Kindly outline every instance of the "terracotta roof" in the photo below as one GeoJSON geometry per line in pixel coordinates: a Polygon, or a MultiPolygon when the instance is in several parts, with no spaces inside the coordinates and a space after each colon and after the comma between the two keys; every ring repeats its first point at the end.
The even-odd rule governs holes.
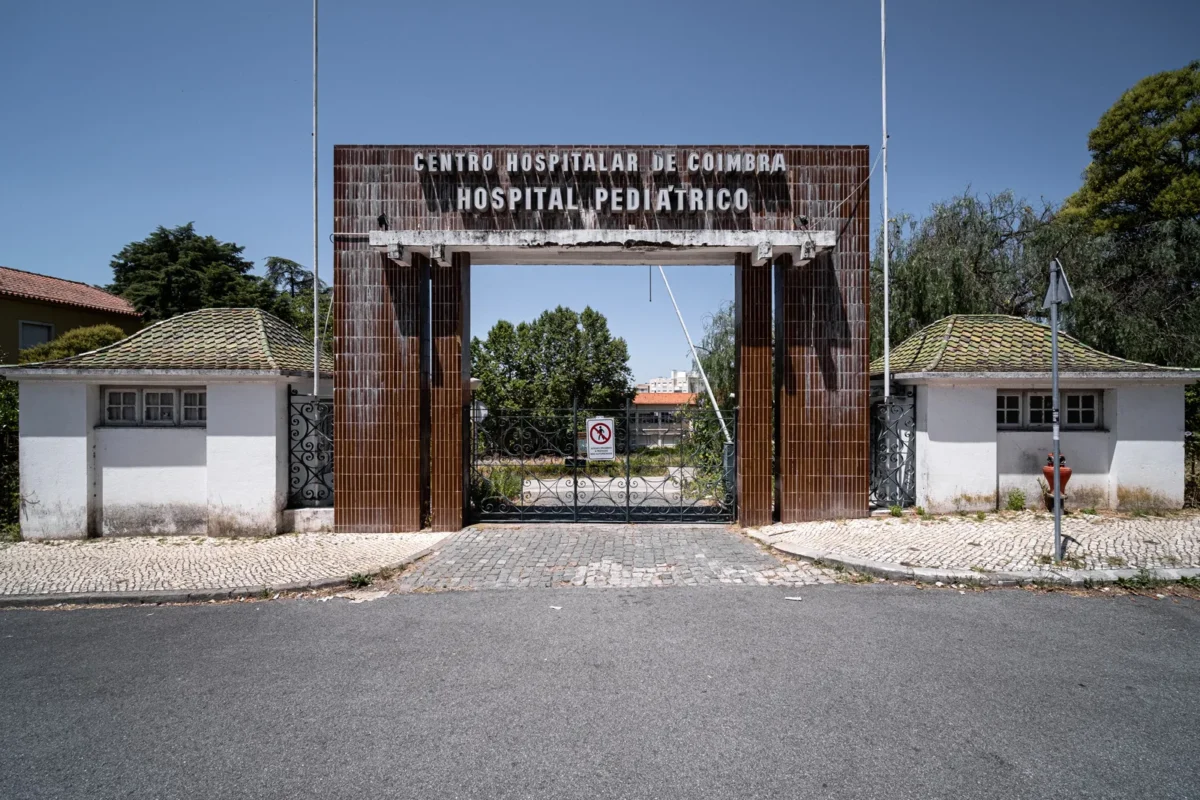
{"type": "Polygon", "coordinates": [[[0,266],[0,295],[35,300],[50,303],[91,309],[136,317],[140,315],[129,302],[122,298],[86,284],[0,266]]]}
{"type": "Polygon", "coordinates": [[[647,392],[640,392],[633,397],[633,405],[662,405],[677,406],[690,405],[696,403],[696,394],[688,392],[661,392],[657,393],[647,392]]]}
{"type": "MultiPolygon", "coordinates": [[[[892,374],[917,373],[1049,373],[1051,369],[1051,329],[1047,326],[1009,315],[953,315],[932,323],[911,336],[891,352],[890,366],[892,374]]],[[[1192,371],[1132,361],[1105,354],[1065,334],[1059,334],[1059,364],[1061,372],[1138,372],[1187,373],[1192,371]]],[[[883,360],[881,356],[872,362],[870,368],[872,376],[883,375],[883,360]]]]}
{"type": "MultiPolygon", "coordinates": [[[[312,342],[298,330],[272,315],[258,309],[232,308],[210,308],[179,315],[151,325],[120,341],[97,350],[58,360],[21,365],[20,370],[240,370],[312,375],[312,342]]],[[[332,372],[332,357],[322,353],[322,372],[332,372]]]]}

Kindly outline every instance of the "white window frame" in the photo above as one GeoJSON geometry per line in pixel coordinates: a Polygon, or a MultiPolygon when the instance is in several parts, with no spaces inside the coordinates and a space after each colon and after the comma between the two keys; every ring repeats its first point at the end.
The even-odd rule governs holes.
{"type": "Polygon", "coordinates": [[[1029,430],[1052,430],[1053,422],[1053,398],[1052,391],[1039,389],[1023,391],[1023,407],[1022,428],[1029,430]],[[1041,410],[1046,421],[1036,423],[1032,420],[1034,411],[1030,399],[1035,396],[1048,398],[1050,402],[1049,408],[1043,407],[1041,410]]]}
{"type": "MultiPolygon", "coordinates": [[[[142,424],[148,427],[174,427],[178,425],[179,417],[179,399],[178,390],[172,387],[152,387],[143,387],[140,391],[139,404],[141,411],[142,424]],[[147,419],[148,408],[145,395],[148,393],[163,395],[169,395],[171,399],[172,417],[169,421],[147,419]]],[[[161,403],[157,406],[162,407],[161,403]]]]}
{"type": "Polygon", "coordinates": [[[206,427],[207,421],[207,386],[199,387],[180,387],[178,390],[178,403],[177,407],[178,415],[178,424],[182,427],[206,427]],[[204,404],[193,407],[204,410],[204,419],[194,420],[190,421],[186,419],[186,408],[184,400],[187,393],[196,393],[204,397],[204,404]]]}
{"type": "MultiPolygon", "coordinates": [[[[1065,390],[1060,389],[1060,427],[1064,430],[1082,431],[1105,430],[1104,423],[1103,407],[1104,389],[1065,390]],[[1067,405],[1069,396],[1086,396],[1094,397],[1095,422],[1068,424],[1067,405]]],[[[1052,421],[1034,424],[1032,420],[1033,411],[1030,401],[1030,396],[1051,396],[1051,391],[1047,389],[1027,389],[1023,390],[997,390],[997,396],[1019,396],[1019,424],[996,422],[997,431],[1048,431],[1052,429],[1052,421]]]]}
{"type": "MultiPolygon", "coordinates": [[[[1024,392],[1001,390],[997,392],[997,401],[1001,397],[1015,397],[1018,399],[1017,410],[1018,421],[1015,423],[1002,422],[997,421],[996,426],[998,430],[1019,430],[1024,427],[1025,419],[1025,405],[1026,407],[1024,392]]],[[[998,413],[1002,409],[998,408],[998,402],[994,410],[998,413]]],[[[1007,411],[1012,409],[1005,408],[1006,417],[1007,411]]]]}
{"type": "Polygon", "coordinates": [[[18,350],[23,350],[37,345],[23,345],[24,338],[23,333],[26,326],[35,326],[49,329],[49,337],[46,341],[53,341],[55,337],[55,324],[33,320],[18,320],[18,350]]]}
{"type": "MultiPolygon", "coordinates": [[[[1062,391],[1061,423],[1064,429],[1073,430],[1098,430],[1103,428],[1103,392],[1098,390],[1073,390],[1071,391],[1062,391]],[[1094,414],[1095,418],[1093,423],[1076,423],[1072,424],[1068,422],[1069,417],[1068,410],[1069,403],[1068,398],[1074,396],[1090,396],[1094,398],[1094,414]]],[[[1080,411],[1084,410],[1081,403],[1080,411]]]]}
{"type": "Polygon", "coordinates": [[[171,428],[183,427],[202,428],[207,427],[207,386],[147,385],[136,386],[114,385],[103,385],[101,389],[101,418],[99,423],[100,427],[126,427],[171,428]],[[173,419],[169,421],[149,421],[145,419],[145,392],[171,395],[173,402],[173,419]],[[135,420],[108,420],[109,405],[108,398],[110,393],[124,393],[131,392],[135,394],[135,420]],[[205,420],[184,421],[183,396],[185,392],[198,393],[205,396],[205,420]]]}
{"type": "MultiPolygon", "coordinates": [[[[102,390],[102,425],[114,427],[136,427],[142,425],[141,405],[142,395],[139,387],[125,386],[104,386],[102,390]],[[131,393],[135,394],[134,403],[134,420],[109,420],[108,415],[109,406],[108,399],[110,393],[131,393]]],[[[122,405],[118,407],[124,408],[126,406],[122,405]]]]}

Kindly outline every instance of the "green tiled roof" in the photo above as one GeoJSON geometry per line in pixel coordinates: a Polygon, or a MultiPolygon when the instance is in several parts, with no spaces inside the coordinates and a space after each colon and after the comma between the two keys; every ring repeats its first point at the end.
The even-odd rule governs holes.
{"type": "MultiPolygon", "coordinates": [[[[891,374],[916,373],[1049,373],[1051,369],[1051,331],[1049,327],[1017,317],[1001,315],[952,315],[932,323],[908,338],[892,351],[890,361],[891,374]]],[[[1106,354],[1088,346],[1075,338],[1059,333],[1059,364],[1061,372],[1140,372],[1187,373],[1192,371],[1131,361],[1106,354]]],[[[871,375],[883,375],[883,357],[871,362],[871,375]]]]}
{"type": "MultiPolygon", "coordinates": [[[[21,369],[90,370],[237,370],[312,374],[312,341],[295,328],[263,310],[242,308],[209,308],[179,315],[151,325],[116,343],[93,351],[58,360],[20,365],[21,369]]],[[[321,372],[332,372],[332,357],[322,353],[321,372]]]]}

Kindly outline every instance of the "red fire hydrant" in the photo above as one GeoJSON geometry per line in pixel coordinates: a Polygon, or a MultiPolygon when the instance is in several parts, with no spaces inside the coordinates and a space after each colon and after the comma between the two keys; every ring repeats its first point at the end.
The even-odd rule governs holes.
{"type": "MultiPolygon", "coordinates": [[[[1053,454],[1048,454],[1046,464],[1041,468],[1047,487],[1044,497],[1048,511],[1053,511],[1054,505],[1054,471],[1053,454]]],[[[1059,463],[1060,489],[1065,502],[1067,484],[1072,474],[1072,469],[1066,465],[1065,455],[1060,455],[1059,463]]]]}

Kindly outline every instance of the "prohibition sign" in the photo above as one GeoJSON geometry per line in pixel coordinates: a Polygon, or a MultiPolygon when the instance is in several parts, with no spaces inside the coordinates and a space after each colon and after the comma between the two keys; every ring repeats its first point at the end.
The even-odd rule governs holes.
{"type": "Polygon", "coordinates": [[[612,418],[588,418],[586,422],[587,444],[587,457],[589,461],[606,461],[615,459],[615,443],[613,439],[614,423],[612,418]]]}
{"type": "Polygon", "coordinates": [[[606,444],[611,438],[611,429],[602,423],[598,423],[593,426],[590,433],[591,440],[597,444],[606,444]]]}

